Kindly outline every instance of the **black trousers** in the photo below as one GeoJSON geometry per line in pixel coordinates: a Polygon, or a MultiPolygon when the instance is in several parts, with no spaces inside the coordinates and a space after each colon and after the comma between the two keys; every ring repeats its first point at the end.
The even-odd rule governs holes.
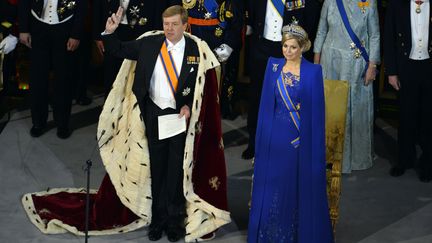
{"type": "Polygon", "coordinates": [[[150,98],[145,98],[145,106],[144,119],[146,126],[146,133],[148,140],[151,166],[152,188],[152,199],[153,197],[152,212],[153,216],[152,221],[152,225],[157,225],[180,228],[184,228],[184,219],[186,214],[185,209],[185,199],[183,193],[183,158],[186,134],[182,133],[173,137],[161,140],[158,139],[158,116],[177,113],[179,112],[170,108],[162,110],[152,102],[150,98]]]}
{"type": "MultiPolygon", "coordinates": [[[[113,56],[107,53],[104,53],[103,67],[104,81],[104,85],[105,97],[107,97],[112,87],[112,85],[117,75],[122,63],[124,59],[113,56]]],[[[129,41],[133,40],[137,38],[147,30],[142,26],[136,26],[132,28],[128,25],[120,24],[116,31],[118,38],[122,41],[129,41]]]]}
{"type": "Polygon", "coordinates": [[[220,100],[221,112],[223,117],[228,116],[233,116],[235,112],[234,109],[235,102],[237,101],[237,80],[238,70],[240,55],[240,49],[236,49],[238,50],[234,50],[224,67],[223,72],[223,76],[221,94],[221,102],[220,100]]]}
{"type": "Polygon", "coordinates": [[[70,118],[72,94],[73,90],[72,81],[70,78],[71,70],[73,66],[71,62],[72,53],[67,50],[67,42],[69,38],[68,30],[70,29],[71,20],[57,25],[49,25],[39,21],[32,17],[31,28],[32,48],[30,52],[30,80],[31,106],[31,112],[33,125],[38,126],[43,126],[47,123],[50,88],[49,81],[49,72],[51,68],[54,73],[54,80],[52,88],[52,98],[51,103],[53,110],[54,120],[59,127],[68,127],[70,118]]]}
{"type": "Polygon", "coordinates": [[[282,57],[282,46],[280,42],[275,42],[271,41],[261,38],[252,37],[251,41],[251,47],[250,54],[251,58],[250,77],[251,82],[249,91],[249,103],[250,105],[248,113],[247,125],[249,136],[249,148],[253,150],[255,149],[255,137],[257,126],[257,120],[262,88],[267,61],[270,56],[275,57],[282,57]]]}
{"type": "Polygon", "coordinates": [[[415,167],[417,169],[432,173],[432,99],[431,95],[432,85],[432,70],[431,59],[419,61],[409,60],[404,67],[404,72],[399,76],[401,84],[399,95],[400,105],[400,110],[398,136],[399,159],[398,164],[400,167],[407,168],[415,167]],[[418,161],[416,154],[416,143],[420,146],[422,153],[418,161]]]}
{"type": "Polygon", "coordinates": [[[87,97],[87,87],[90,80],[91,73],[90,69],[91,61],[91,50],[92,46],[91,45],[93,41],[90,36],[91,34],[87,32],[83,32],[79,47],[76,51],[73,52],[73,62],[74,64],[72,76],[73,80],[73,98],[78,100],[84,97],[87,97]]]}

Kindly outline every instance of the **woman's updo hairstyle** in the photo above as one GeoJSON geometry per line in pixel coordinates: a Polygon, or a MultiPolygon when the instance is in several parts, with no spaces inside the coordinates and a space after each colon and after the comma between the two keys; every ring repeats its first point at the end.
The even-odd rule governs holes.
{"type": "Polygon", "coordinates": [[[297,21],[293,21],[293,23],[285,26],[282,29],[282,46],[287,40],[294,39],[295,39],[304,52],[308,51],[311,47],[311,42],[308,37],[308,35],[304,29],[299,25],[297,21]]]}

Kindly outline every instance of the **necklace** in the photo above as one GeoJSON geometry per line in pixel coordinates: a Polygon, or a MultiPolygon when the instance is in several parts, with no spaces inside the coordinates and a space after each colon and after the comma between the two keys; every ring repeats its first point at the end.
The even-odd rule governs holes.
{"type": "Polygon", "coordinates": [[[293,86],[293,82],[291,78],[288,74],[289,73],[282,73],[284,86],[285,85],[287,85],[291,87],[293,86]]]}
{"type": "Polygon", "coordinates": [[[418,14],[422,13],[421,12],[421,8],[420,7],[423,2],[424,1],[418,0],[416,0],[415,3],[416,3],[416,7],[415,12],[418,14]]]}
{"type": "Polygon", "coordinates": [[[289,85],[287,86],[292,87],[294,86],[294,82],[295,80],[299,80],[299,77],[298,76],[293,74],[289,72],[285,73],[282,70],[282,78],[284,85],[289,85]]]}

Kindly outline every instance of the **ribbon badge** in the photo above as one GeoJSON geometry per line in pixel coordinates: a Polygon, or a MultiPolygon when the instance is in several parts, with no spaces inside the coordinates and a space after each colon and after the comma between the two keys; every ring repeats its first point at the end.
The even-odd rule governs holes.
{"type": "Polygon", "coordinates": [[[186,57],[187,63],[188,64],[198,64],[200,60],[200,57],[194,56],[188,56],[186,57]]]}
{"type": "Polygon", "coordinates": [[[358,2],[358,6],[361,10],[363,14],[366,12],[366,8],[369,7],[369,1],[367,0],[361,0],[358,2]]]}

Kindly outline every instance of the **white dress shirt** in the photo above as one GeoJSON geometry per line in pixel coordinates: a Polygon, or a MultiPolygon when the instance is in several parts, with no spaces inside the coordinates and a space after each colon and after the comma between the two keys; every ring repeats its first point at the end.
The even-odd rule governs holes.
{"type": "Polygon", "coordinates": [[[430,58],[428,51],[429,24],[430,10],[430,4],[429,0],[423,0],[423,4],[420,5],[421,13],[416,13],[416,9],[417,5],[414,0],[411,0],[410,7],[411,29],[412,46],[409,58],[415,60],[424,60],[430,58]]]}
{"type": "Polygon", "coordinates": [[[37,19],[40,21],[50,25],[53,25],[65,22],[72,18],[72,15],[68,17],[61,21],[59,21],[59,18],[57,12],[58,0],[44,0],[44,5],[41,19],[32,9],[31,11],[32,15],[37,19]]]}
{"type": "MultiPolygon", "coordinates": [[[[278,12],[271,2],[271,0],[267,0],[267,3],[265,21],[264,28],[263,37],[268,40],[273,41],[281,41],[282,39],[282,33],[281,33],[283,22],[283,16],[280,16],[278,12]]],[[[285,4],[285,0],[281,1],[285,4]]]]}
{"type": "Polygon", "coordinates": [[[128,22],[126,15],[127,9],[129,4],[129,0],[119,0],[120,4],[119,2],[120,5],[123,9],[123,13],[122,18],[120,23],[122,24],[126,24],[127,26],[128,22]]]}
{"type": "MultiPolygon", "coordinates": [[[[172,93],[170,85],[161,61],[159,55],[150,81],[150,86],[149,95],[152,100],[158,107],[162,109],[171,108],[176,109],[176,103],[175,98],[172,93]]],[[[174,60],[175,65],[179,76],[181,71],[184,54],[185,48],[185,38],[184,35],[179,42],[174,45],[167,39],[167,49],[171,54],[174,60]]]]}

